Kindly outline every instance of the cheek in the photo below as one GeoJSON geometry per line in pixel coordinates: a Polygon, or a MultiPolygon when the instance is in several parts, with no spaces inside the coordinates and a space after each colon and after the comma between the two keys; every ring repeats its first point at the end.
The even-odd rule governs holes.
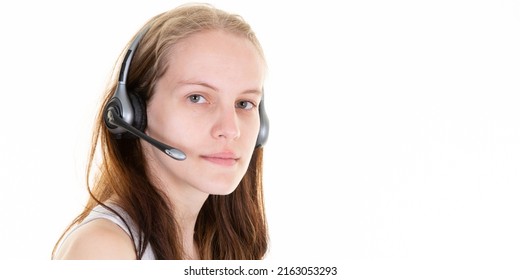
{"type": "Polygon", "coordinates": [[[164,141],[168,144],[172,145],[178,143],[179,137],[188,134],[189,132],[186,128],[191,126],[187,122],[187,118],[181,114],[171,105],[171,101],[164,98],[160,95],[156,95],[154,99],[150,100],[147,109],[147,127],[146,132],[152,137],[156,138],[161,141],[164,141]]]}
{"type": "Polygon", "coordinates": [[[195,121],[191,118],[178,112],[174,113],[173,111],[166,114],[163,114],[158,118],[150,120],[149,134],[152,136],[152,134],[159,137],[171,145],[182,147],[191,147],[195,145],[199,145],[203,139],[203,132],[205,129],[200,123],[195,121]]]}
{"type": "Polygon", "coordinates": [[[244,126],[241,131],[241,133],[244,139],[251,146],[253,150],[256,145],[256,141],[258,137],[260,126],[260,121],[258,117],[257,119],[247,122],[244,126]]]}

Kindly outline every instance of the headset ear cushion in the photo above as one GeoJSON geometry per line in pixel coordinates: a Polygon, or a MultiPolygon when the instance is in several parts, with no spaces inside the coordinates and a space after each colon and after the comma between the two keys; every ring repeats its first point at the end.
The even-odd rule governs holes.
{"type": "Polygon", "coordinates": [[[260,125],[259,133],[257,137],[256,146],[254,147],[260,147],[265,145],[267,141],[269,134],[269,120],[267,116],[263,99],[262,100],[259,105],[260,125]]]}
{"type": "Polygon", "coordinates": [[[145,129],[147,124],[147,120],[146,105],[141,96],[132,92],[129,95],[132,107],[133,107],[134,113],[134,120],[132,126],[139,130],[139,131],[144,132],[145,129]]]}

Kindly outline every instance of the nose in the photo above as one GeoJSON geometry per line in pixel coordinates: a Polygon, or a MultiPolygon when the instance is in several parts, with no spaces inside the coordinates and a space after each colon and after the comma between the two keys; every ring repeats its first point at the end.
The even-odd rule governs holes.
{"type": "Polygon", "coordinates": [[[237,114],[234,107],[232,108],[228,108],[220,110],[216,117],[212,130],[212,136],[216,139],[234,140],[239,138],[240,136],[239,122],[237,114]]]}

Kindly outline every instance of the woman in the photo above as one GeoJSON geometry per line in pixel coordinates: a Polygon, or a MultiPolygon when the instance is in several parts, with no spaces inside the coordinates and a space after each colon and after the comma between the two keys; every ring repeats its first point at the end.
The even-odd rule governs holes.
{"type": "Polygon", "coordinates": [[[206,5],[185,5],[152,18],[133,39],[123,60],[118,80],[109,86],[96,123],[87,174],[92,178],[93,166],[100,166],[92,184],[88,182],[90,197],[84,210],[72,223],[57,243],[52,254],[53,259],[262,259],[267,251],[268,240],[264,209],[262,183],[262,146],[267,139],[268,125],[263,106],[263,88],[266,66],[261,47],[249,25],[242,18],[206,5]],[[95,161],[100,151],[100,162],[95,161]]]}

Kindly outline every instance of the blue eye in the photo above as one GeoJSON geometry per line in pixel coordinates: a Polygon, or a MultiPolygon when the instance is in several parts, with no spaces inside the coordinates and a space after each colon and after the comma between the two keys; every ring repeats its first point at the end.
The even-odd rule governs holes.
{"type": "Polygon", "coordinates": [[[202,96],[197,94],[193,94],[188,97],[191,102],[194,103],[204,103],[208,101],[202,96]]]}
{"type": "Polygon", "coordinates": [[[253,109],[255,105],[252,102],[248,101],[239,101],[238,103],[237,101],[236,107],[242,109],[249,110],[253,109]]]}

